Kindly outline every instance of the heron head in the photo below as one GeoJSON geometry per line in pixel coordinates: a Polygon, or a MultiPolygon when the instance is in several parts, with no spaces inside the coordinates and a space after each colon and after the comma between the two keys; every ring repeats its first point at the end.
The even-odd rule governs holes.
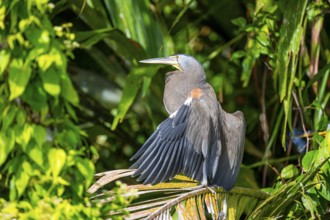
{"type": "Polygon", "coordinates": [[[141,63],[158,64],[166,64],[171,65],[182,72],[186,73],[199,71],[203,73],[204,73],[202,66],[194,57],[188,55],[182,54],[178,54],[172,56],[160,58],[154,58],[140,61],[141,63]]]}

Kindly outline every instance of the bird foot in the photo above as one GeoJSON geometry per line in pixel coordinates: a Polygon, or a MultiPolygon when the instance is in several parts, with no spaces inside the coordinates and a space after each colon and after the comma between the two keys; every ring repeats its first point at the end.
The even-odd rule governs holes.
{"type": "Polygon", "coordinates": [[[216,191],[211,188],[212,187],[205,186],[212,194],[216,194],[216,191]]]}
{"type": "Polygon", "coordinates": [[[222,209],[219,213],[218,216],[218,220],[226,220],[227,218],[227,208],[228,210],[227,205],[226,196],[224,196],[223,204],[222,205],[222,209]]]}
{"type": "Polygon", "coordinates": [[[191,189],[196,190],[204,188],[208,189],[212,194],[216,194],[216,191],[214,190],[210,187],[206,185],[200,184],[202,185],[199,185],[195,187],[191,188],[191,189]]]}

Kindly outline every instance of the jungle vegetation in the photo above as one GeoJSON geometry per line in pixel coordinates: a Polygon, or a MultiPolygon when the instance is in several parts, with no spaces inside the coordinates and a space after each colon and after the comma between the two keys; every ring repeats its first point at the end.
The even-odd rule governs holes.
{"type": "Polygon", "coordinates": [[[330,215],[330,136],[329,125],[330,105],[330,2],[325,0],[278,0],[52,0],[0,0],[0,219],[120,219],[126,216],[134,218],[150,216],[217,218],[224,198],[228,206],[228,219],[322,219],[330,215]],[[207,80],[215,90],[222,106],[227,112],[243,111],[247,125],[244,157],[236,187],[230,193],[216,188],[216,195],[205,189],[193,192],[188,189],[197,183],[180,176],[171,182],[152,186],[142,186],[130,177],[130,157],[138,150],[161,121],[168,117],[162,102],[164,75],[170,68],[162,66],[147,66],[137,62],[142,59],[173,55],[178,53],[190,54],[201,62],[207,74],[207,80]]]}

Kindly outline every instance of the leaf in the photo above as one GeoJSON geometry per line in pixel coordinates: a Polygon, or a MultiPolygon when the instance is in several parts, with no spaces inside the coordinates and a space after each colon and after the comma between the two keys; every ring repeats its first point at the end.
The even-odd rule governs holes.
{"type": "Polygon", "coordinates": [[[317,211],[316,209],[317,205],[317,199],[314,198],[313,200],[308,194],[303,194],[302,196],[302,200],[303,204],[306,208],[308,210],[313,213],[317,211]]]}
{"type": "Polygon", "coordinates": [[[17,192],[17,197],[20,197],[22,195],[26,188],[30,179],[30,176],[21,168],[16,172],[15,177],[16,177],[15,181],[15,185],[17,192]]]}
{"type": "Polygon", "coordinates": [[[280,100],[283,101],[285,97],[291,95],[287,92],[291,93],[290,87],[293,86],[288,84],[288,79],[292,78],[296,71],[290,71],[291,75],[290,77],[288,70],[289,64],[292,59],[292,57],[296,57],[299,51],[299,47],[302,35],[302,27],[303,18],[307,3],[306,1],[302,0],[294,1],[296,2],[283,0],[279,2],[282,7],[283,13],[283,19],[280,31],[280,37],[279,42],[277,47],[276,66],[274,71],[275,81],[279,80],[278,83],[279,90],[280,100]],[[293,9],[296,13],[291,13],[293,9]]]}
{"type": "Polygon", "coordinates": [[[291,164],[287,166],[282,169],[281,173],[281,177],[284,179],[290,179],[298,175],[299,173],[298,169],[295,165],[291,164]]]}
{"type": "Polygon", "coordinates": [[[122,32],[117,29],[110,28],[108,29],[100,29],[91,31],[81,32],[76,33],[76,39],[80,44],[81,48],[89,48],[97,43],[102,40],[113,49],[115,53],[130,60],[139,60],[145,58],[145,53],[142,47],[136,42],[132,40],[127,38],[122,32]]]}
{"type": "Polygon", "coordinates": [[[10,58],[10,52],[7,50],[2,49],[0,52],[0,61],[1,59],[0,66],[0,77],[3,74],[8,65],[10,58]]]}
{"type": "Polygon", "coordinates": [[[5,162],[10,152],[14,149],[15,139],[14,131],[12,130],[8,130],[4,132],[0,132],[0,166],[5,162]]]}
{"type": "Polygon", "coordinates": [[[33,129],[33,137],[40,148],[46,140],[46,134],[47,136],[46,129],[44,127],[39,125],[34,124],[32,125],[33,129]]]}
{"type": "Polygon", "coordinates": [[[309,171],[312,167],[312,165],[314,161],[314,159],[316,156],[318,152],[315,150],[311,151],[310,151],[306,153],[302,160],[302,166],[305,172],[309,171]]]}
{"type": "MultiPolygon", "coordinates": [[[[128,0],[125,5],[119,0],[112,1],[107,1],[104,3],[114,25],[116,27],[123,31],[127,37],[132,39],[142,45],[148,55],[152,57],[160,57],[169,55],[174,53],[174,46],[171,38],[166,38],[167,34],[162,32],[160,22],[155,21],[155,16],[153,15],[151,10],[148,9],[147,1],[142,1],[128,0]]],[[[182,14],[180,12],[176,19],[179,19],[182,14]]],[[[184,11],[188,9],[188,7],[183,10],[184,11]]],[[[187,3],[188,6],[191,3],[187,3]]]]}
{"type": "Polygon", "coordinates": [[[5,130],[13,123],[17,113],[17,109],[16,106],[10,106],[12,105],[8,106],[7,106],[2,113],[1,118],[2,116],[2,122],[1,120],[2,124],[1,126],[3,131],[4,130],[5,130]]]}
{"type": "Polygon", "coordinates": [[[43,148],[39,147],[35,142],[30,142],[27,147],[27,148],[26,152],[28,156],[29,156],[31,160],[35,162],[39,167],[44,168],[44,161],[43,148]]]}
{"type": "Polygon", "coordinates": [[[108,18],[108,16],[104,7],[104,3],[100,0],[87,1],[88,4],[84,4],[84,2],[80,0],[70,0],[72,1],[68,2],[73,11],[75,11],[79,18],[80,18],[90,27],[94,29],[106,28],[111,27],[111,24],[108,18]]]}
{"type": "Polygon", "coordinates": [[[89,160],[78,157],[77,157],[75,161],[76,161],[76,165],[79,171],[83,176],[86,182],[85,181],[85,184],[87,188],[90,184],[93,178],[94,172],[95,174],[95,169],[93,163],[89,160]]]}
{"type": "Polygon", "coordinates": [[[50,169],[53,175],[53,178],[56,179],[59,175],[65,163],[66,159],[66,154],[64,150],[59,148],[58,149],[52,148],[48,153],[48,159],[50,167],[50,169]]]}
{"type": "Polygon", "coordinates": [[[244,28],[246,25],[246,19],[243,17],[240,17],[236,18],[230,21],[233,23],[233,24],[241,28],[244,28]]]}
{"type": "Polygon", "coordinates": [[[33,128],[31,124],[27,123],[22,126],[17,126],[15,127],[16,141],[18,144],[22,145],[23,150],[25,151],[26,149],[26,147],[30,140],[33,133],[33,128]]]}
{"type": "Polygon", "coordinates": [[[43,83],[43,87],[46,92],[53,96],[57,96],[59,95],[61,90],[60,85],[60,77],[58,72],[53,68],[48,68],[45,72],[41,72],[40,75],[43,83]]]}
{"type": "Polygon", "coordinates": [[[9,70],[9,81],[10,95],[9,100],[12,100],[21,95],[24,91],[30,78],[31,74],[31,70],[30,66],[24,65],[22,60],[20,59],[13,59],[10,65],[9,70]]]}
{"type": "Polygon", "coordinates": [[[133,103],[134,100],[137,95],[143,79],[143,76],[153,76],[158,68],[159,67],[137,67],[132,70],[128,76],[126,80],[125,85],[121,99],[118,107],[118,111],[116,115],[112,124],[111,129],[113,130],[117,127],[118,123],[122,121],[124,118],[128,110],[133,103]]]}
{"type": "Polygon", "coordinates": [[[22,97],[25,102],[29,104],[32,109],[36,111],[41,111],[45,109],[48,110],[47,95],[42,86],[41,81],[38,80],[34,80],[28,85],[22,97]]]}
{"type": "Polygon", "coordinates": [[[63,73],[61,76],[61,88],[62,88],[61,92],[61,96],[69,102],[74,105],[78,105],[79,101],[79,97],[71,81],[71,80],[66,73],[63,73]]]}

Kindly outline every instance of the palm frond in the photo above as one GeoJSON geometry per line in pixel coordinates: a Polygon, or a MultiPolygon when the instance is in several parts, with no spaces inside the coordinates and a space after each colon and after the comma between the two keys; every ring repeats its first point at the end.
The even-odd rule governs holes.
{"type": "MultiPolygon", "coordinates": [[[[238,219],[243,216],[247,216],[261,203],[268,198],[268,194],[258,190],[242,188],[237,187],[228,192],[219,187],[212,187],[208,188],[199,186],[197,182],[192,181],[185,177],[178,175],[173,181],[166,183],[162,183],[155,185],[149,185],[135,184],[127,186],[127,193],[121,196],[128,197],[132,196],[132,190],[135,190],[136,197],[126,209],[131,215],[126,219],[168,219],[175,218],[190,219],[199,216],[200,219],[217,219],[226,212],[227,219],[238,219]],[[227,209],[223,211],[224,201],[226,201],[227,209]]],[[[97,174],[100,179],[93,184],[87,192],[94,193],[101,188],[110,183],[121,178],[131,176],[134,170],[130,169],[125,169],[121,170],[115,170],[97,174]]],[[[110,190],[95,194],[93,198],[95,202],[101,203],[105,203],[113,201],[115,196],[114,191],[110,190]]],[[[124,213],[116,212],[110,212],[108,216],[122,216],[124,213]]]]}

